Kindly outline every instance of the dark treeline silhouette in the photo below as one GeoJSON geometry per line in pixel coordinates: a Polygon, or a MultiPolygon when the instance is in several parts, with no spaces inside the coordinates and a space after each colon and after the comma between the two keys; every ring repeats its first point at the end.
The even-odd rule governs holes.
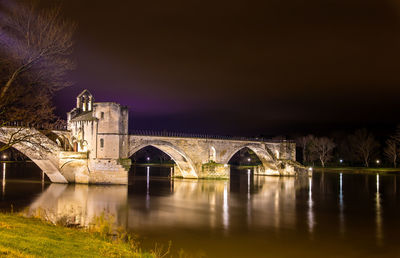
{"type": "Polygon", "coordinates": [[[302,163],[306,165],[329,166],[346,166],[381,167],[383,166],[396,168],[399,160],[400,150],[400,125],[397,129],[383,139],[378,140],[372,132],[364,128],[356,130],[350,134],[344,133],[334,133],[329,136],[316,136],[311,134],[303,136],[297,137],[296,142],[302,163]]]}

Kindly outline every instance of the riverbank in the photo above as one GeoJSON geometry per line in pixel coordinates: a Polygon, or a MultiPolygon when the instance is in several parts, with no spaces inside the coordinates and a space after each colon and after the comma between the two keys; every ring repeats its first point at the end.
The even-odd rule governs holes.
{"type": "Polygon", "coordinates": [[[313,167],[313,171],[316,172],[324,172],[341,173],[362,174],[400,174],[400,168],[382,168],[372,167],[368,168],[364,167],[324,167],[326,168],[318,167],[313,167]]]}
{"type": "Polygon", "coordinates": [[[133,243],[120,240],[114,240],[110,237],[105,237],[98,233],[92,232],[77,228],[69,228],[61,226],[56,226],[38,219],[32,218],[26,218],[16,214],[4,214],[0,213],[0,256],[17,257],[110,257],[156,257],[154,254],[143,252],[133,243]]]}

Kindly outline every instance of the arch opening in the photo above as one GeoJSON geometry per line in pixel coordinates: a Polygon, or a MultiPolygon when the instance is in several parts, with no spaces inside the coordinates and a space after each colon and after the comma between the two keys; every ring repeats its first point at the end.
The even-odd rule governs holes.
{"type": "Polygon", "coordinates": [[[248,149],[255,154],[250,154],[254,156],[253,163],[250,161],[248,165],[252,165],[254,173],[264,175],[279,175],[277,164],[277,159],[274,153],[267,148],[261,145],[245,145],[238,148],[233,151],[227,158],[226,163],[229,163],[232,157],[238,152],[243,149],[248,149]]]}
{"type": "Polygon", "coordinates": [[[255,179],[254,175],[259,174],[260,169],[263,169],[265,160],[268,157],[263,157],[261,150],[251,147],[245,146],[233,152],[227,162],[230,166],[230,188],[232,192],[234,192],[249,195],[252,193],[259,191],[259,185],[255,182],[259,179],[255,179]]]}
{"type": "Polygon", "coordinates": [[[230,158],[228,162],[231,166],[244,167],[250,167],[255,166],[262,165],[262,163],[260,159],[255,152],[251,149],[247,147],[244,147],[239,150],[230,158]]]}
{"type": "Polygon", "coordinates": [[[20,137],[27,136],[30,141],[21,141],[12,146],[14,148],[22,153],[35,163],[49,178],[51,182],[60,183],[69,183],[64,176],[60,171],[58,165],[59,160],[58,157],[58,153],[63,149],[50,139],[40,132],[35,129],[29,128],[14,128],[6,127],[0,129],[0,142],[4,143],[8,142],[12,134],[16,134],[20,137]]]}
{"type": "Polygon", "coordinates": [[[245,175],[247,176],[248,174],[253,175],[255,170],[258,166],[262,166],[262,162],[255,152],[251,149],[247,147],[243,147],[235,152],[230,158],[227,164],[229,164],[231,169],[231,178],[240,175],[245,175]]]}
{"type": "Polygon", "coordinates": [[[149,146],[152,147],[143,153],[149,153],[149,151],[153,151],[154,153],[158,152],[159,156],[155,158],[148,156],[144,157],[142,154],[141,160],[145,159],[146,164],[161,158],[164,164],[167,163],[170,165],[170,170],[172,170],[172,176],[176,177],[191,178],[197,178],[197,174],[195,170],[195,167],[192,162],[185,153],[175,146],[167,142],[159,141],[155,141],[153,142],[149,142],[135,147],[130,150],[129,155],[131,157],[137,152],[149,146]],[[151,160],[147,160],[148,157],[151,160]],[[173,168],[171,168],[173,163],[173,168]]]}
{"type": "MultiPolygon", "coordinates": [[[[36,163],[23,153],[15,148],[12,147],[0,152],[0,161],[1,165],[0,169],[4,176],[5,180],[23,180],[36,181],[51,182],[49,178],[36,163]]],[[[0,147],[5,145],[4,143],[0,142],[0,147]]]]}
{"type": "Polygon", "coordinates": [[[129,172],[129,177],[139,176],[143,176],[143,177],[147,176],[147,167],[150,167],[150,176],[161,177],[171,177],[171,168],[174,168],[175,163],[171,157],[167,154],[159,149],[155,147],[150,145],[143,148],[139,150],[129,157],[132,161],[132,165],[129,172]]]}

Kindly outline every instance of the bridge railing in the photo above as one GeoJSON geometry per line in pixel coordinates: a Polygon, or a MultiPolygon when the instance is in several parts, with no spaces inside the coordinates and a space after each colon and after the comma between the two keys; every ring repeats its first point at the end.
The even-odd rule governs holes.
{"type": "Polygon", "coordinates": [[[20,121],[6,122],[1,122],[0,120],[0,125],[4,127],[14,127],[33,128],[39,130],[52,130],[65,131],[67,130],[67,126],[62,124],[39,124],[25,123],[20,121]]]}
{"type": "Polygon", "coordinates": [[[163,131],[141,130],[133,130],[129,133],[132,135],[150,136],[169,137],[193,138],[209,139],[224,140],[229,140],[248,141],[276,143],[280,143],[285,142],[291,143],[295,141],[280,139],[270,139],[262,137],[246,137],[224,136],[219,135],[199,134],[186,133],[176,132],[163,131]]]}

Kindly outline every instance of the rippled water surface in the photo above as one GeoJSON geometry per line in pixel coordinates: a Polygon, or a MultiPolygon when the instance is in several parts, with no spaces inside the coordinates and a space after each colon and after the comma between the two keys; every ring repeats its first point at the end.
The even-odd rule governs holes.
{"type": "MultiPolygon", "coordinates": [[[[182,248],[191,253],[205,254],[209,257],[339,257],[391,257],[400,255],[399,235],[400,227],[400,197],[398,191],[399,177],[394,175],[359,175],[336,173],[314,173],[313,177],[289,178],[254,176],[246,170],[231,170],[231,181],[215,180],[175,180],[151,176],[162,174],[160,168],[149,168],[150,177],[142,176],[132,177],[130,186],[106,186],[64,185],[41,182],[41,172],[31,166],[8,165],[2,187],[0,209],[9,211],[12,204],[14,210],[25,210],[33,212],[38,208],[43,209],[53,216],[72,216],[77,223],[88,224],[93,217],[105,212],[114,216],[117,224],[140,235],[145,247],[152,247],[155,242],[167,244],[170,239],[176,249],[182,248]],[[35,174],[38,181],[20,181],[26,178],[34,178],[35,174]]],[[[140,175],[147,175],[146,168],[137,168],[140,175]]]]}

